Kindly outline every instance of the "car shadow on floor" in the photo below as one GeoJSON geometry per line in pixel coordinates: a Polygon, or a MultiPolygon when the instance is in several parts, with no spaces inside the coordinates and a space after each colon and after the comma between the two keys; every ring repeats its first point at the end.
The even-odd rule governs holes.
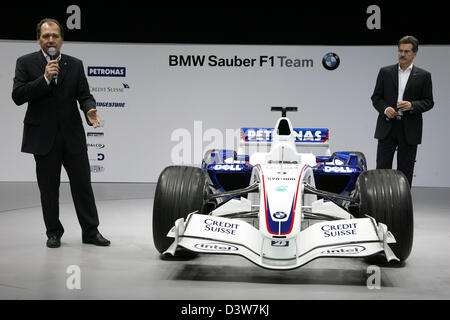
{"type": "MultiPolygon", "coordinates": [[[[359,269],[349,269],[315,268],[302,267],[297,269],[284,271],[270,270],[263,269],[256,266],[224,266],[197,264],[190,264],[182,265],[176,272],[171,274],[173,280],[206,281],[229,282],[261,283],[266,284],[307,284],[331,285],[360,286],[367,287],[368,280],[372,273],[368,273],[367,268],[363,267],[359,269]]],[[[383,271],[381,271],[380,282],[381,287],[393,287],[387,276],[383,276],[383,271]]]]}

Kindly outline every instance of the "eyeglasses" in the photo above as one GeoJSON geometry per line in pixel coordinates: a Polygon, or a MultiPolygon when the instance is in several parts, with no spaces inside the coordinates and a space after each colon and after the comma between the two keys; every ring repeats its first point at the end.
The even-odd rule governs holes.
{"type": "Polygon", "coordinates": [[[399,53],[401,54],[404,53],[408,55],[412,53],[412,51],[410,50],[403,50],[399,49],[398,52],[399,53]]]}

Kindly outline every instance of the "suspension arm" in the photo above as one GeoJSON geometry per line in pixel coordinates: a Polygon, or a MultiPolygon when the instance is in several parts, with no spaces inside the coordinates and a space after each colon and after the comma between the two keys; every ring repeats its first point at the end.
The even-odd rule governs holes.
{"type": "Polygon", "coordinates": [[[259,183],[257,182],[245,188],[241,189],[232,190],[224,192],[213,194],[207,195],[206,200],[208,200],[225,197],[235,197],[259,190],[259,183]]]}
{"type": "Polygon", "coordinates": [[[305,193],[318,195],[328,200],[335,202],[333,199],[338,199],[347,201],[351,203],[359,204],[359,199],[349,196],[342,195],[317,189],[308,184],[304,184],[304,189],[305,193]]]}

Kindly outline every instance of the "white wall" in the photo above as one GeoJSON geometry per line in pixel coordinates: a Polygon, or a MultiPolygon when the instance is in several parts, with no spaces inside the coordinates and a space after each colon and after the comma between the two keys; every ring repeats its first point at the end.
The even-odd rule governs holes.
{"type": "MultiPolygon", "coordinates": [[[[126,66],[127,78],[107,78],[87,77],[91,87],[121,87],[125,82],[130,88],[118,93],[92,92],[97,101],[126,102],[125,108],[97,108],[105,126],[96,130],[105,134],[102,138],[88,138],[88,142],[105,144],[105,148],[97,150],[89,147],[91,165],[103,166],[105,171],[91,174],[93,181],[112,182],[155,182],[164,167],[179,160],[172,155],[191,141],[189,163],[197,164],[203,152],[215,144],[218,148],[230,140],[218,139],[218,134],[244,127],[272,127],[279,115],[268,111],[273,105],[298,106],[300,111],[289,115],[295,127],[326,127],[330,129],[331,151],[348,150],[365,152],[371,170],[375,167],[376,141],[373,137],[377,115],[370,100],[379,68],[396,62],[396,46],[283,46],[227,45],[125,44],[86,43],[65,42],[61,51],[82,59],[85,66],[126,66]],[[226,58],[257,58],[255,67],[169,67],[169,56],[173,55],[213,55],[226,58]],[[285,56],[302,59],[314,59],[313,68],[280,68],[277,59],[274,67],[259,67],[259,59],[261,55],[285,56]],[[328,52],[336,52],[342,61],[336,71],[324,70],[321,58],[328,52]],[[176,141],[177,134],[185,132],[191,135],[191,140],[176,141]],[[98,152],[106,156],[103,161],[96,161],[98,152]]],[[[423,144],[419,146],[414,185],[450,187],[450,173],[441,164],[450,158],[447,140],[450,130],[447,123],[450,118],[450,86],[447,78],[450,73],[450,46],[421,46],[415,64],[432,72],[435,108],[424,114],[424,127],[423,144]]],[[[0,41],[0,104],[2,108],[0,120],[0,140],[1,150],[0,181],[35,181],[34,162],[32,155],[21,153],[22,123],[26,106],[16,107],[11,98],[12,81],[17,57],[39,49],[34,41],[0,41]]]]}

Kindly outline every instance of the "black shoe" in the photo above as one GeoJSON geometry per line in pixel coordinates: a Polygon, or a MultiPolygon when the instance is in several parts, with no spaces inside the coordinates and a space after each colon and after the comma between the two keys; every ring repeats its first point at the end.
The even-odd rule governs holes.
{"type": "Polygon", "coordinates": [[[82,242],[86,244],[92,244],[98,246],[109,246],[111,242],[103,237],[100,233],[98,233],[92,237],[88,238],[87,237],[83,237],[82,242]]]}
{"type": "Polygon", "coordinates": [[[50,236],[47,241],[46,245],[50,248],[57,248],[61,246],[60,238],[56,236],[50,236]]]}

